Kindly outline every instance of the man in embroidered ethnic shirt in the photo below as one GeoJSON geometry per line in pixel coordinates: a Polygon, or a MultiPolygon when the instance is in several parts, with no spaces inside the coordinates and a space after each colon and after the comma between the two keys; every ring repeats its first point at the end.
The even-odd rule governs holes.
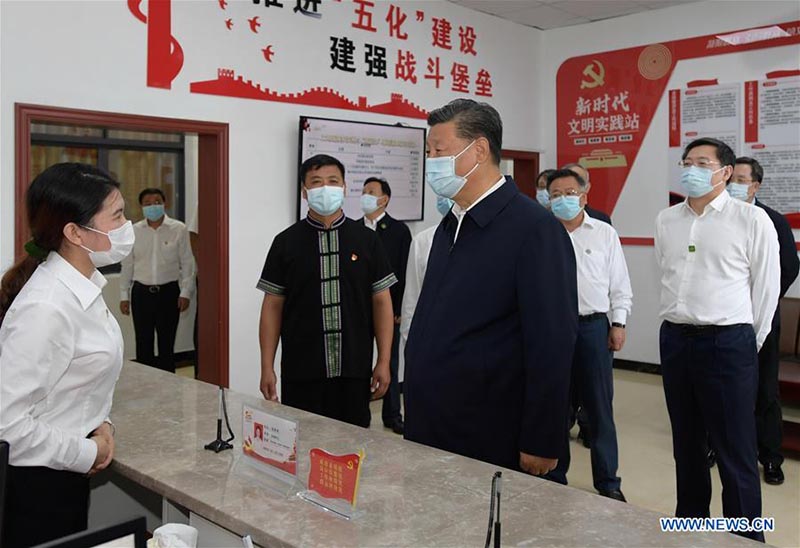
{"type": "Polygon", "coordinates": [[[345,217],[342,208],[345,185],[345,168],[336,158],[319,154],[302,163],[299,175],[303,198],[309,202],[309,215],[274,238],[257,287],[265,292],[260,321],[261,371],[261,391],[265,398],[278,401],[274,360],[279,339],[282,345],[281,370],[281,399],[284,404],[364,427],[370,424],[369,400],[383,397],[390,383],[390,360],[394,318],[389,288],[397,281],[377,235],[360,223],[345,217]],[[377,341],[378,357],[373,371],[373,335],[377,341]]]}

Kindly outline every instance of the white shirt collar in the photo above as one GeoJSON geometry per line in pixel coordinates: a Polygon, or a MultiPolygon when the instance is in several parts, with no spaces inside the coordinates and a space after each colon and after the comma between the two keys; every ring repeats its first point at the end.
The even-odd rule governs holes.
{"type": "Polygon", "coordinates": [[[591,229],[595,229],[595,223],[598,221],[594,219],[587,213],[586,214],[585,207],[582,211],[583,215],[583,219],[581,225],[579,225],[578,229],[585,227],[591,229]]]}
{"type": "Polygon", "coordinates": [[[173,226],[176,221],[171,218],[165,213],[161,225],[157,228],[151,227],[146,217],[136,223],[137,225],[148,228],[153,230],[157,230],[162,227],[169,226],[173,226]]]}
{"type": "Polygon", "coordinates": [[[466,209],[463,208],[455,201],[452,208],[452,213],[458,218],[463,217],[467,212],[473,208],[483,200],[501,187],[506,182],[505,176],[501,176],[501,178],[490,188],[485,192],[466,209]]]}
{"type": "Polygon", "coordinates": [[[373,230],[376,230],[378,223],[386,216],[386,212],[384,211],[373,221],[371,221],[368,217],[364,217],[365,226],[373,230]]]}
{"type": "MultiPolygon", "coordinates": [[[[708,204],[701,215],[705,213],[708,209],[710,207],[717,211],[722,211],[728,202],[731,198],[729,193],[725,190],[724,190],[708,204]]],[[[694,214],[697,215],[697,214],[692,208],[689,204],[689,199],[687,198],[684,202],[685,207],[694,214]]]]}
{"type": "Polygon", "coordinates": [[[107,280],[99,271],[95,269],[91,278],[87,278],[82,274],[70,263],[59,254],[53,251],[49,255],[42,267],[48,270],[63,283],[76,297],[85,311],[101,294],[102,288],[107,284],[107,280]]]}

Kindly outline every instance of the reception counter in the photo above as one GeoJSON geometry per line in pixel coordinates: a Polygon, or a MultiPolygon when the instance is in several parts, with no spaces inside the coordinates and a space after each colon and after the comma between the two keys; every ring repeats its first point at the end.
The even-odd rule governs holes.
{"type": "MultiPolygon", "coordinates": [[[[234,450],[216,454],[202,448],[215,437],[217,409],[217,387],[205,383],[168,374],[134,363],[126,363],[117,386],[111,418],[116,426],[116,458],[111,471],[239,537],[248,534],[260,546],[483,546],[488,521],[491,478],[498,467],[407,441],[382,430],[367,430],[234,392],[228,392],[228,411],[236,437],[234,450]],[[243,402],[299,422],[299,477],[305,481],[309,465],[308,450],[316,446],[335,452],[366,451],[358,499],[359,515],[350,522],[294,496],[282,496],[260,481],[257,473],[241,461],[241,412],[243,402]]],[[[657,513],[504,469],[502,503],[502,544],[540,546],[754,546],[751,541],[723,533],[661,533],[657,513]]],[[[475,432],[490,444],[491,432],[475,432]]]]}

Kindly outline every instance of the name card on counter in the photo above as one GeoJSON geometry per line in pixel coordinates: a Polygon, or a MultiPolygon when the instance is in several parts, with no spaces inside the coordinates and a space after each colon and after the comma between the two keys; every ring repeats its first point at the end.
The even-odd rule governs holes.
{"type": "Polygon", "coordinates": [[[318,448],[314,448],[309,451],[310,467],[308,479],[308,490],[302,492],[298,495],[304,499],[348,519],[354,518],[359,484],[361,467],[365,457],[364,451],[341,455],[335,455],[318,448]]]}
{"type": "Polygon", "coordinates": [[[243,408],[243,452],[244,460],[254,465],[270,475],[284,482],[294,484],[297,476],[297,450],[298,428],[297,422],[273,415],[245,404],[243,408]]]}

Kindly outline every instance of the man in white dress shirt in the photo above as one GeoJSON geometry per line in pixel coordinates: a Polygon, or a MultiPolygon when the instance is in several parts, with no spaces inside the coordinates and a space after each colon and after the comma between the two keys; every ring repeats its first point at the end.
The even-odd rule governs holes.
{"type": "MultiPolygon", "coordinates": [[[[618,462],[618,446],[613,414],[613,352],[621,350],[625,341],[625,325],[632,306],[632,292],[626,263],[618,235],[610,224],[593,218],[585,212],[587,183],[578,173],[569,169],[560,169],[549,174],[547,185],[551,210],[564,226],[571,238],[576,258],[579,313],[579,328],[572,365],[573,394],[577,394],[587,415],[589,429],[592,433],[591,459],[594,488],[603,496],[625,502],[625,498],[620,488],[622,480],[617,476],[618,462]]],[[[559,460],[558,466],[548,477],[565,485],[570,461],[568,435],[565,431],[565,453],[559,460]]]]}
{"type": "Polygon", "coordinates": [[[182,222],[168,217],[165,213],[165,195],[159,188],[147,188],[140,193],[139,199],[145,218],[134,225],[136,241],[133,251],[121,264],[120,286],[121,296],[120,310],[125,316],[132,312],[136,338],[136,361],[170,372],[175,372],[174,347],[180,313],[187,310],[195,289],[195,263],[190,244],[189,232],[182,222]],[[158,335],[158,358],[154,354],[154,333],[158,335]]]}
{"type": "MultiPolygon", "coordinates": [[[[735,155],[725,142],[703,137],[690,143],[683,152],[681,182],[688,199],[660,212],[656,220],[655,253],[661,271],[660,346],[663,383],[673,434],[673,452],[676,464],[678,517],[708,517],[712,485],[706,459],[706,436],[716,451],[723,488],[722,499],[724,517],[761,517],[761,498],[754,413],[758,380],[758,351],[769,333],[780,290],[780,269],[777,234],[767,214],[761,209],[731,198],[724,188],[734,171],[735,155]]],[[[763,542],[764,533],[752,532],[740,534],[763,542]]]]}
{"type": "MultiPolygon", "coordinates": [[[[433,239],[439,224],[437,224],[419,232],[412,241],[408,257],[406,272],[406,283],[402,298],[401,313],[399,352],[400,359],[398,376],[399,382],[403,382],[404,378],[405,363],[404,352],[414,313],[421,292],[433,239]]],[[[452,207],[454,202],[448,198],[437,196],[437,210],[444,218],[452,207]]]]}

